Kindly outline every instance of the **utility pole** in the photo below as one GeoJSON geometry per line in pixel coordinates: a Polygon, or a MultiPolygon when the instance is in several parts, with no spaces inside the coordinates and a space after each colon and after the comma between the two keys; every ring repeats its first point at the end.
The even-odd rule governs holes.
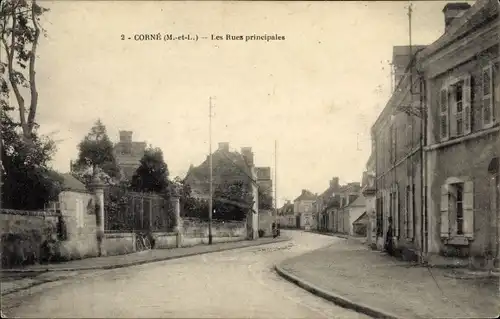
{"type": "Polygon", "coordinates": [[[213,201],[213,186],[212,157],[212,97],[209,97],[209,223],[208,227],[209,233],[209,245],[212,245],[212,223],[213,201]]]}
{"type": "Polygon", "coordinates": [[[275,193],[274,191],[275,203],[275,224],[277,228],[278,222],[278,205],[277,186],[277,140],[275,140],[275,167],[274,171],[275,175],[274,179],[275,193]]]}

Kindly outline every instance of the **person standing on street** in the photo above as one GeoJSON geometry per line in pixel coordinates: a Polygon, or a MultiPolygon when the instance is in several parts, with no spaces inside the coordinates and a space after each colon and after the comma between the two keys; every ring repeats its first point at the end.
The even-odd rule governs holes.
{"type": "Polygon", "coordinates": [[[385,249],[388,254],[392,256],[393,254],[393,234],[392,217],[389,217],[388,220],[388,229],[386,234],[385,249]]]}

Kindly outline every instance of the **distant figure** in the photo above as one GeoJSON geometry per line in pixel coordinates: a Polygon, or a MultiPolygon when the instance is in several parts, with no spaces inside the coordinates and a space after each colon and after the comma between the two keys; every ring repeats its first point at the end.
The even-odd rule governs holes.
{"type": "Polygon", "coordinates": [[[277,233],[278,233],[276,228],[276,224],[274,221],[272,224],[272,230],[273,238],[276,238],[277,237],[277,233]]]}
{"type": "Polygon", "coordinates": [[[393,254],[393,240],[392,217],[389,217],[388,220],[388,229],[386,235],[385,249],[388,254],[392,256],[393,254]]]}

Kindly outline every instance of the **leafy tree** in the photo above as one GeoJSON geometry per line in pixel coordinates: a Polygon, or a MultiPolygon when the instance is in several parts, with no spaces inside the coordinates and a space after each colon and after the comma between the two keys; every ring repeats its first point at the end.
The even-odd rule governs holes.
{"type": "Polygon", "coordinates": [[[242,181],[237,180],[235,181],[227,181],[216,186],[214,193],[214,209],[213,218],[221,220],[241,220],[245,219],[248,212],[252,209],[253,201],[253,197],[250,186],[242,181]]]}
{"type": "Polygon", "coordinates": [[[181,217],[191,217],[203,219],[207,219],[209,206],[207,200],[201,200],[193,197],[191,191],[190,185],[185,182],[186,181],[180,178],[181,177],[176,177],[170,184],[175,186],[179,192],[179,197],[181,212],[181,217]]]}
{"type": "Polygon", "coordinates": [[[1,109],[1,146],[2,200],[2,206],[5,208],[35,210],[44,208],[44,205],[50,201],[56,199],[62,187],[62,180],[61,176],[51,170],[48,164],[56,149],[55,143],[48,138],[40,137],[36,132],[36,130],[31,132],[31,145],[26,144],[23,140],[23,136],[19,128],[20,124],[15,122],[10,115],[12,109],[4,105],[1,109]]]}
{"type": "Polygon", "coordinates": [[[133,176],[131,182],[131,187],[134,191],[162,193],[168,192],[169,182],[168,178],[169,174],[168,168],[163,156],[163,152],[158,148],[149,147],[145,152],[140,162],[140,165],[133,176]]]}
{"type": "Polygon", "coordinates": [[[262,209],[269,210],[273,209],[273,198],[267,193],[263,191],[259,188],[258,193],[258,203],[259,209],[262,209]]]}
{"type": "MultiPolygon", "coordinates": [[[[40,16],[48,10],[39,6],[35,0],[4,0],[0,2],[0,39],[6,59],[0,60],[0,68],[5,69],[7,74],[7,79],[14,93],[16,103],[22,132],[22,141],[36,147],[35,135],[36,125],[35,121],[38,104],[38,93],[36,85],[36,75],[35,66],[40,35],[45,31],[40,24],[40,16]]],[[[0,51],[0,57],[4,55],[0,51]]]]}
{"type": "Polygon", "coordinates": [[[120,171],[113,153],[113,144],[107,135],[106,128],[100,119],[96,121],[96,122],[84,139],[78,144],[79,153],[78,158],[72,170],[74,171],[74,175],[87,185],[92,177],[93,174],[100,174],[102,179],[111,183],[112,180],[118,178],[120,174],[120,171]]]}

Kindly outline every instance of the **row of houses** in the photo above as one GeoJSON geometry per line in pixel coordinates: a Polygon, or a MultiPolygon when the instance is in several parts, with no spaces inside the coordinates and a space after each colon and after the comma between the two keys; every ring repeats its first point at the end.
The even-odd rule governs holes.
{"type": "Polygon", "coordinates": [[[371,128],[372,151],[367,164],[367,182],[362,189],[368,217],[368,240],[382,250],[391,217],[392,221],[394,247],[425,262],[434,263],[449,259],[482,267],[500,263],[500,193],[499,188],[500,124],[500,98],[499,45],[500,39],[499,4],[497,0],[478,0],[472,6],[466,3],[449,3],[443,8],[445,28],[443,35],[430,45],[394,47],[393,63],[396,86],[388,102],[371,128]]]}
{"type": "Polygon", "coordinates": [[[281,227],[330,232],[352,235],[366,235],[366,227],[368,220],[365,208],[365,198],[361,191],[361,184],[356,182],[340,186],[338,177],[334,177],[330,181],[328,188],[321,194],[314,194],[308,190],[303,189],[300,195],[293,202],[287,202],[282,208],[278,210],[279,220],[281,227]]]}

